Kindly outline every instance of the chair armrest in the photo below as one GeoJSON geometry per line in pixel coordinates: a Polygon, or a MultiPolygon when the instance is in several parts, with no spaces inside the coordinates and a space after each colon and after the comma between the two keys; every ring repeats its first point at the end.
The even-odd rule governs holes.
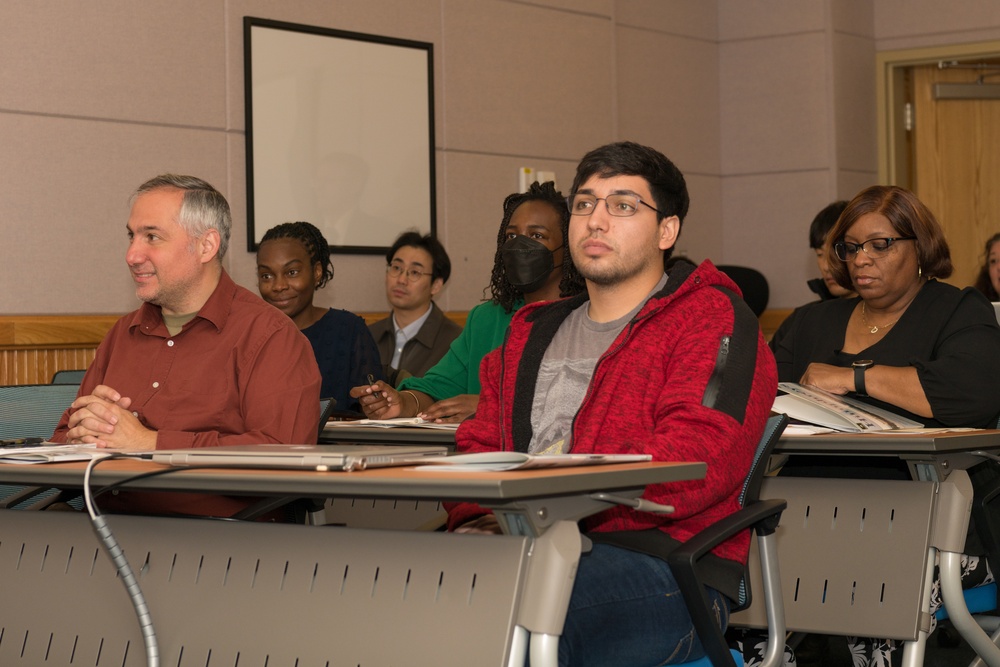
{"type": "Polygon", "coordinates": [[[698,567],[701,558],[719,544],[745,529],[752,528],[760,534],[765,535],[773,533],[783,510],[788,506],[785,500],[769,499],[756,502],[709,526],[692,537],[670,554],[667,559],[688,608],[693,624],[707,656],[715,667],[736,667],[724,636],[713,614],[698,567]]]}

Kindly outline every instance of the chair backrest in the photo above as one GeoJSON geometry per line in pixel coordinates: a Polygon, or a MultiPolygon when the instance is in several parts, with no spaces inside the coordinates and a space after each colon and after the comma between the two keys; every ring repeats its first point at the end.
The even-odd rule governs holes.
{"type": "MultiPolygon", "coordinates": [[[[788,415],[773,412],[766,422],[764,431],[758,443],[750,469],[744,483],[740,496],[740,506],[745,507],[759,500],[760,492],[764,477],[768,470],[769,460],[774,448],[781,436],[789,421],[788,415]]],[[[734,610],[744,609],[751,603],[751,595],[749,571],[748,569],[740,583],[738,600],[734,610]]]]}
{"type": "Polygon", "coordinates": [[[76,397],[79,386],[70,384],[48,384],[46,385],[24,385],[0,386],[0,438],[37,437],[50,438],[62,415],[76,397]]]}
{"type": "Polygon", "coordinates": [[[322,437],[325,426],[336,406],[336,399],[332,398],[320,398],[320,417],[318,427],[318,437],[322,437]]]}
{"type": "Polygon", "coordinates": [[[51,384],[71,384],[80,385],[87,370],[61,370],[55,372],[51,380],[51,384]]]}
{"type": "Polygon", "coordinates": [[[758,318],[765,310],[769,300],[769,283],[763,274],[757,270],[749,267],[729,265],[718,265],[717,268],[724,273],[737,284],[745,301],[758,318]]]}
{"type": "Polygon", "coordinates": [[[739,498],[742,508],[758,500],[763,479],[767,471],[769,459],[774,448],[779,440],[789,421],[788,415],[780,413],[773,413],[766,422],[765,429],[757,446],[752,464],[745,481],[739,498]]]}

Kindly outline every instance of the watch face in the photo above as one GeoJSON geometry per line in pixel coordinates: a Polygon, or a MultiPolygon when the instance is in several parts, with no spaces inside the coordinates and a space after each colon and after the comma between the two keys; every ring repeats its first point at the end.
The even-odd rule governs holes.
{"type": "Polygon", "coordinates": [[[852,363],[852,367],[857,368],[866,368],[874,365],[874,362],[871,360],[859,360],[852,363]]]}

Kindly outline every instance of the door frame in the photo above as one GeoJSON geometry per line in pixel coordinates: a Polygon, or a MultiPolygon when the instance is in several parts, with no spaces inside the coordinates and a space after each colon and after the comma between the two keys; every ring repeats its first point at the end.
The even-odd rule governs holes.
{"type": "Polygon", "coordinates": [[[876,52],[876,80],[878,175],[880,183],[912,188],[909,178],[910,169],[905,126],[905,69],[912,66],[930,64],[943,60],[962,60],[980,57],[1000,57],[1000,40],[876,52]]]}

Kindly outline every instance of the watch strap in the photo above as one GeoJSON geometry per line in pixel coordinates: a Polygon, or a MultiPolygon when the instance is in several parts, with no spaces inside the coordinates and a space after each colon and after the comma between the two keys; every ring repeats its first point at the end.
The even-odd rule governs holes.
{"type": "Polygon", "coordinates": [[[867,396],[865,381],[865,372],[869,366],[867,365],[856,365],[853,367],[854,373],[855,393],[863,396],[867,396]]]}

